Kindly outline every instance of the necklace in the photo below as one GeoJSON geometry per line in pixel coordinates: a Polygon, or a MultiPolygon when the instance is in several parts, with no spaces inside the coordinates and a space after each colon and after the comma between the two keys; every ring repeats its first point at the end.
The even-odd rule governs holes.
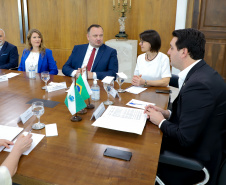
{"type": "Polygon", "coordinates": [[[148,56],[148,54],[146,54],[147,58],[147,60],[151,61],[155,59],[158,54],[158,52],[154,57],[153,59],[149,59],[148,56]]]}

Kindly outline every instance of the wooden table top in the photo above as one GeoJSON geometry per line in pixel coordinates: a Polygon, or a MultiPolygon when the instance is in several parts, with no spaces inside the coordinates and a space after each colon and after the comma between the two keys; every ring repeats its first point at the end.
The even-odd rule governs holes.
{"type": "MultiPolygon", "coordinates": [[[[45,85],[38,73],[36,79],[29,79],[27,73],[23,72],[4,70],[0,70],[0,73],[8,73],[12,72],[21,73],[20,75],[9,79],[7,82],[0,82],[0,125],[6,125],[23,127],[26,131],[30,130],[32,124],[38,121],[33,115],[24,125],[22,122],[17,123],[19,116],[31,106],[25,103],[34,98],[56,101],[60,102],[55,108],[45,108],[45,112],[41,117],[41,122],[46,124],[57,123],[58,137],[44,137],[43,139],[28,156],[22,156],[18,166],[17,172],[13,179],[16,182],[24,185],[29,184],[50,184],[69,185],[73,184],[80,185],[147,185],[154,184],[158,161],[162,138],[162,134],[158,127],[147,121],[142,135],[140,135],[101,128],[94,127],[91,125],[95,120],[90,120],[91,116],[100,103],[107,99],[107,94],[104,90],[101,82],[98,83],[101,89],[100,94],[100,101],[90,101],[95,105],[95,109],[89,109],[86,115],[81,115],[83,121],[77,122],[70,122],[72,116],[64,103],[66,95],[65,90],[61,90],[48,93],[40,88],[45,85]],[[132,157],[130,161],[126,161],[103,156],[106,147],[110,147],[132,152],[132,157]]],[[[137,99],[154,103],[163,108],[167,108],[168,98],[168,94],[157,94],[154,87],[149,87],[147,90],[137,95],[127,93],[120,93],[121,101],[117,98],[109,98],[114,101],[114,105],[123,106],[132,99],[137,99]]],[[[62,82],[66,81],[68,88],[72,82],[72,78],[63,76],[51,75],[51,81],[56,82],[62,82]]],[[[8,154],[7,152],[0,152],[0,164],[5,159],[8,154]]],[[[33,133],[45,134],[45,129],[40,130],[32,130],[33,133]]],[[[122,88],[128,87],[132,84],[123,84],[122,88]]],[[[115,82],[115,89],[118,89],[118,84],[115,82]]],[[[92,79],[88,82],[92,85],[92,79]]],[[[157,88],[160,89],[168,89],[166,88],[157,88]]]]}

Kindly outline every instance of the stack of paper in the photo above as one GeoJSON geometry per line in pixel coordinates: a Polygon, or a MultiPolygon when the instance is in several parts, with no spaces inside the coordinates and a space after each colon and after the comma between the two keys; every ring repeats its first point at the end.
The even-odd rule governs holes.
{"type": "Polygon", "coordinates": [[[106,110],[102,116],[95,121],[92,125],[95,126],[109,129],[127,132],[133,133],[141,135],[143,131],[144,127],[146,123],[147,116],[148,115],[144,114],[144,111],[140,109],[129,108],[117,106],[108,106],[107,110],[106,110]]]}

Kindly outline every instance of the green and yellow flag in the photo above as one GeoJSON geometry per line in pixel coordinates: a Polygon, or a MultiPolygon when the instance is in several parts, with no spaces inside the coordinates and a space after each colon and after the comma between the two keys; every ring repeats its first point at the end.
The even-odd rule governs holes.
{"type": "Polygon", "coordinates": [[[76,81],[76,86],[78,91],[81,96],[82,96],[83,100],[85,100],[89,98],[90,98],[90,96],[87,90],[81,75],[81,73],[76,81]]]}
{"type": "Polygon", "coordinates": [[[86,107],[86,104],[81,96],[77,90],[76,85],[75,87],[74,81],[71,85],[69,91],[68,89],[68,93],[65,99],[65,103],[69,110],[72,115],[73,115],[81,110],[86,107]]]}

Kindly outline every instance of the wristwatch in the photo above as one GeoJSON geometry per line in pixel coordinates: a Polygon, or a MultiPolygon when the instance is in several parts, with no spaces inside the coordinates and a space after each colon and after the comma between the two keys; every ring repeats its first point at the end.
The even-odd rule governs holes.
{"type": "Polygon", "coordinates": [[[144,85],[146,88],[147,84],[147,80],[146,79],[144,85]]]}

